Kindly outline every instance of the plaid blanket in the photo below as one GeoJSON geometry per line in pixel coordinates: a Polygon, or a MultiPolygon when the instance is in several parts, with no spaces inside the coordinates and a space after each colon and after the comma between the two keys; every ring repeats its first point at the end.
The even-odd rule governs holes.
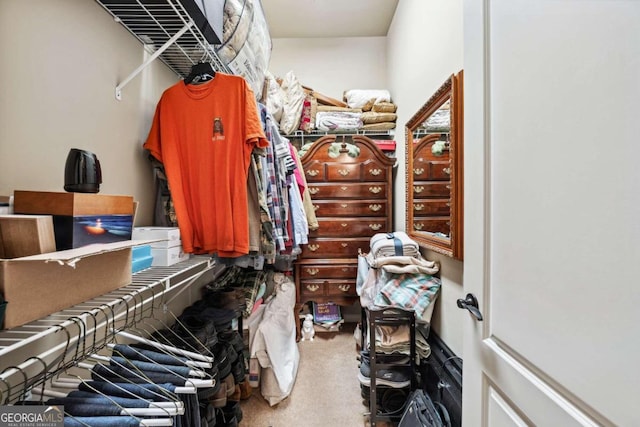
{"type": "Polygon", "coordinates": [[[385,280],[374,300],[375,305],[381,307],[398,307],[409,310],[414,310],[417,315],[421,316],[429,305],[435,298],[441,286],[441,279],[427,274],[402,274],[384,273],[382,276],[385,280]]]}

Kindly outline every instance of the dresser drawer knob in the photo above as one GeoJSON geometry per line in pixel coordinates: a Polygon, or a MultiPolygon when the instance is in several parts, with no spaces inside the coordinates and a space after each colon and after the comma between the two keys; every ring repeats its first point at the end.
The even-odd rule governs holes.
{"type": "Polygon", "coordinates": [[[444,169],[443,167],[443,172],[448,175],[450,175],[451,172],[451,168],[449,167],[445,167],[444,169]]]}
{"type": "Polygon", "coordinates": [[[448,190],[452,189],[451,188],[451,185],[447,185],[444,187],[448,190]]]}
{"type": "Polygon", "coordinates": [[[308,274],[312,276],[314,276],[318,274],[319,270],[320,269],[314,268],[308,268],[307,271],[308,274]]]}
{"type": "Polygon", "coordinates": [[[309,190],[310,194],[314,195],[318,193],[320,190],[319,188],[315,187],[310,187],[309,190]]]}
{"type": "Polygon", "coordinates": [[[317,251],[319,249],[320,245],[316,244],[309,244],[308,246],[309,250],[311,250],[313,252],[317,251]]]}
{"type": "Polygon", "coordinates": [[[317,211],[320,207],[319,205],[313,205],[314,211],[317,211]]]}
{"type": "Polygon", "coordinates": [[[423,228],[423,224],[421,223],[414,223],[414,229],[418,231],[422,230],[423,228]]]}
{"type": "Polygon", "coordinates": [[[342,285],[338,285],[338,289],[342,291],[343,292],[348,292],[351,287],[351,285],[348,285],[344,284],[342,285]]]}
{"type": "Polygon", "coordinates": [[[341,271],[345,272],[349,271],[349,268],[348,267],[344,267],[340,269],[342,270],[341,271]]]}
{"type": "Polygon", "coordinates": [[[314,170],[308,170],[307,173],[309,176],[314,177],[318,175],[319,174],[319,170],[312,169],[314,170]]]}
{"type": "Polygon", "coordinates": [[[419,175],[423,174],[424,172],[424,168],[414,168],[414,174],[419,175]]]}
{"type": "Polygon", "coordinates": [[[450,208],[451,204],[450,202],[446,202],[445,204],[448,208],[449,206],[450,208]]]}
{"type": "Polygon", "coordinates": [[[346,186],[342,186],[339,188],[343,191],[347,191],[348,187],[346,186]]]}
{"type": "Polygon", "coordinates": [[[382,172],[382,170],[380,169],[372,169],[369,171],[372,175],[376,176],[380,175],[382,172]]]}
{"type": "Polygon", "coordinates": [[[341,223],[341,225],[344,229],[345,228],[349,225],[346,223],[341,223]]]}
{"type": "Polygon", "coordinates": [[[382,209],[382,205],[378,204],[371,204],[368,206],[371,211],[376,212],[380,211],[382,209]]]}
{"type": "Polygon", "coordinates": [[[382,225],[380,224],[369,224],[369,228],[370,228],[375,231],[376,231],[382,228],[382,225]]]}
{"type": "Polygon", "coordinates": [[[414,191],[416,194],[420,194],[424,189],[424,186],[414,186],[414,191]]]}
{"type": "Polygon", "coordinates": [[[369,187],[369,191],[374,194],[377,194],[381,192],[382,191],[382,187],[377,186],[379,187],[369,187]]]}
{"type": "Polygon", "coordinates": [[[424,204],[420,204],[422,203],[418,204],[414,204],[414,210],[418,211],[422,211],[424,208],[424,204]]]}
{"type": "Polygon", "coordinates": [[[347,208],[348,206],[348,204],[344,203],[339,205],[343,208],[347,208]]]}
{"type": "Polygon", "coordinates": [[[318,285],[306,285],[306,289],[312,292],[316,292],[321,287],[318,285]]]}
{"type": "Polygon", "coordinates": [[[345,176],[349,175],[350,171],[351,170],[345,169],[341,169],[339,170],[338,171],[338,172],[340,175],[345,176]]]}
{"type": "Polygon", "coordinates": [[[341,245],[344,249],[345,248],[349,245],[346,243],[341,243],[341,245]]]}

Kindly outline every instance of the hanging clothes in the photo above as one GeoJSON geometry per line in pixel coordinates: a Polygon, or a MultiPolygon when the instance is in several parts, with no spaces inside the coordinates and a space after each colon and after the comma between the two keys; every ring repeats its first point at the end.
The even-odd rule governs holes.
{"type": "Polygon", "coordinates": [[[242,77],[218,72],[212,80],[199,85],[191,85],[181,81],[165,90],[157,106],[149,135],[143,146],[150,154],[164,165],[179,226],[184,250],[189,253],[214,253],[226,257],[235,257],[249,253],[249,227],[247,189],[248,170],[252,151],[255,146],[264,147],[268,145],[257,111],[254,94],[242,77]]]}

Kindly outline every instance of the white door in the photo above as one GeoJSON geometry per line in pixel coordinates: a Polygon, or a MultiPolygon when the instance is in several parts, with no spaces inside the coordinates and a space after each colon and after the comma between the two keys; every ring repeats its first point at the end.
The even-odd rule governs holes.
{"type": "Polygon", "coordinates": [[[464,320],[464,344],[463,425],[468,426],[640,426],[640,0],[464,0],[465,171],[465,236],[464,289],[477,297],[484,321],[476,321],[469,312],[460,310],[464,320]]]}

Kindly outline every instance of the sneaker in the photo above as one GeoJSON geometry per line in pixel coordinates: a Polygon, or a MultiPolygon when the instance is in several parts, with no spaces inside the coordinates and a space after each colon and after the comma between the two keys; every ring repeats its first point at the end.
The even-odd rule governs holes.
{"type": "MultiPolygon", "coordinates": [[[[410,375],[410,369],[406,366],[400,366],[396,367],[391,367],[383,369],[377,369],[376,380],[376,385],[383,385],[394,388],[402,388],[410,386],[411,382],[410,375]]],[[[370,360],[368,352],[363,351],[361,354],[360,370],[358,376],[360,383],[370,387],[370,360]]],[[[408,357],[405,355],[377,355],[381,364],[400,363],[405,360],[408,362],[408,357]]]]}
{"type": "Polygon", "coordinates": [[[396,415],[400,416],[402,414],[408,399],[408,395],[406,389],[386,388],[382,394],[380,407],[385,414],[386,415],[396,415]]]}

